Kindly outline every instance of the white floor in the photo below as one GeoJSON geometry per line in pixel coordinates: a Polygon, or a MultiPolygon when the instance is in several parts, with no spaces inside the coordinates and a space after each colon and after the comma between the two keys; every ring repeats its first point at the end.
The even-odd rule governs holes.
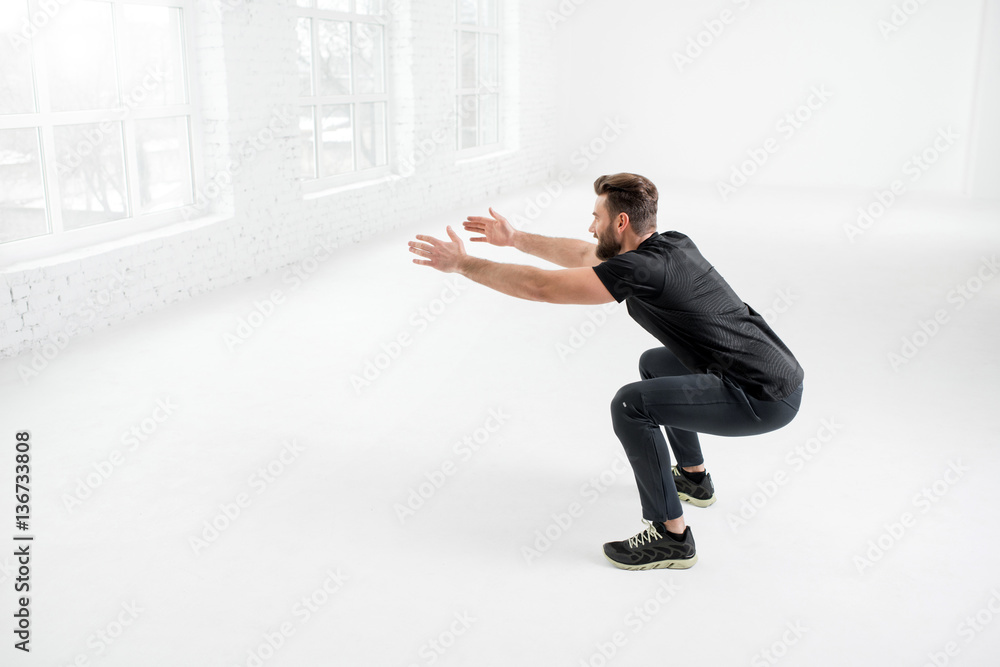
{"type": "MultiPolygon", "coordinates": [[[[624,572],[605,562],[600,545],[642,529],[635,484],[610,425],[608,403],[619,386],[637,378],[636,359],[656,342],[618,309],[603,322],[600,308],[523,303],[411,263],[405,242],[419,231],[444,237],[444,225],[492,205],[514,215],[538,190],[513,194],[343,250],[319,266],[305,263],[298,283],[284,272],[213,293],[92,336],[75,339],[34,378],[18,376],[32,355],[0,361],[1,438],[32,430],[32,655],[20,654],[6,630],[2,664],[63,666],[540,665],[995,665],[1000,654],[1000,501],[997,403],[1000,279],[974,282],[983,261],[1000,254],[998,209],[903,202],[851,244],[842,229],[864,202],[813,195],[742,195],[729,207],[664,191],[659,227],[687,232],[745,300],[764,313],[806,368],[804,405],[796,421],[774,434],[738,439],[702,437],[720,500],[712,508],[687,510],[701,558],[691,571],[624,572]],[[915,356],[893,369],[889,353],[901,354],[903,336],[922,344],[915,356]],[[914,335],[939,310],[946,319],[931,336],[914,335]],[[235,346],[240,319],[260,326],[235,346]],[[967,299],[951,292],[958,284],[981,289],[967,299]]],[[[531,228],[545,234],[585,236],[594,195],[581,187],[562,195],[531,228]]],[[[14,608],[13,446],[0,466],[3,514],[11,517],[0,558],[0,613],[10,621],[14,608]]],[[[542,265],[511,250],[466,244],[478,255],[542,265]]]]}

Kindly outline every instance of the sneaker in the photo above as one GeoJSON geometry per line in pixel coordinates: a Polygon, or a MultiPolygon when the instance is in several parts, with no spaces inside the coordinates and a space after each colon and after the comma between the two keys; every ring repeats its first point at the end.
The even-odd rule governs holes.
{"type": "Polygon", "coordinates": [[[681,500],[702,508],[707,507],[716,502],[715,491],[710,474],[706,472],[704,479],[699,483],[693,482],[684,475],[677,466],[672,466],[673,476],[678,496],[681,500]]]}
{"type": "Polygon", "coordinates": [[[693,566],[697,561],[694,538],[689,526],[685,528],[684,541],[678,541],[668,535],[663,523],[643,521],[648,524],[646,529],[628,540],[605,543],[603,547],[606,558],[618,568],[629,570],[641,570],[663,568],[687,569],[693,566]]]}

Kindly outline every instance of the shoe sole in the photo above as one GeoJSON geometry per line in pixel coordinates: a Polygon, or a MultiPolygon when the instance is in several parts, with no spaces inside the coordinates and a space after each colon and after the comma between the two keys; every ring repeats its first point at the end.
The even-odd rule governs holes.
{"type": "Polygon", "coordinates": [[[680,500],[687,502],[697,507],[704,508],[716,503],[716,496],[714,495],[710,498],[706,500],[695,498],[685,493],[678,492],[678,496],[680,500]]]}
{"type": "Polygon", "coordinates": [[[604,554],[607,560],[615,566],[620,569],[636,571],[654,569],[687,569],[692,567],[697,562],[698,558],[697,554],[687,559],[662,560],[640,565],[629,565],[617,562],[604,554]]]}

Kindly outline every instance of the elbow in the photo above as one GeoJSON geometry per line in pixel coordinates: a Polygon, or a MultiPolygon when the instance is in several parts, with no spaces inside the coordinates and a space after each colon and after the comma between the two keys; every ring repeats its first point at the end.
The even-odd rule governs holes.
{"type": "Polygon", "coordinates": [[[524,298],[533,301],[553,303],[553,292],[552,281],[548,279],[544,272],[540,271],[532,276],[530,280],[526,281],[524,298]]]}

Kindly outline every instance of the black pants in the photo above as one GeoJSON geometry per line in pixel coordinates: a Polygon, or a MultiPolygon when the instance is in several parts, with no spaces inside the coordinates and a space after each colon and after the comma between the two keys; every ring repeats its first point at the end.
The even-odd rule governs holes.
{"type": "Polygon", "coordinates": [[[645,520],[659,522],[680,517],[683,513],[673,480],[670,453],[659,425],[663,425],[678,466],[691,467],[704,463],[698,436],[698,432],[721,436],[742,436],[755,435],[775,430],[789,423],[797,413],[802,395],[802,384],[785,399],[777,401],[763,401],[748,396],[734,383],[716,374],[692,374],[666,346],[646,351],[640,358],[639,367],[642,380],[626,385],[619,390],[611,404],[614,430],[623,445],[634,472],[645,520]]]}

